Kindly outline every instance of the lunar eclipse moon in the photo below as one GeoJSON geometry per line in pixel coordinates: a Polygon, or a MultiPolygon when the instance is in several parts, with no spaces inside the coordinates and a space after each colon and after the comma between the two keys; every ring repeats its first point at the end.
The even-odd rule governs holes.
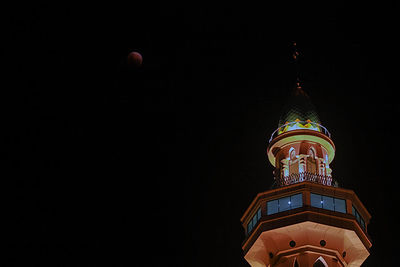
{"type": "Polygon", "coordinates": [[[143,57],[142,56],[139,52],[134,51],[128,54],[127,61],[130,66],[137,67],[135,68],[141,67],[143,61],[143,57]]]}

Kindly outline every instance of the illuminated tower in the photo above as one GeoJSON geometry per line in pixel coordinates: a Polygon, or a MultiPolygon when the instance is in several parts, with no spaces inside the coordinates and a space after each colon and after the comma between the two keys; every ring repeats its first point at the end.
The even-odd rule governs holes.
{"type": "Polygon", "coordinates": [[[369,250],[372,244],[367,233],[367,226],[371,217],[353,190],[340,188],[332,176],[330,165],[335,155],[335,146],[327,129],[322,125],[308,96],[302,89],[298,83],[294,89],[279,121],[278,127],[272,134],[267,150],[269,162],[275,167],[274,174],[274,183],[271,190],[259,193],[254,199],[242,217],[241,221],[246,233],[246,238],[242,245],[245,259],[252,267],[271,266],[330,266],[360,266],[369,255],[369,250]]]}

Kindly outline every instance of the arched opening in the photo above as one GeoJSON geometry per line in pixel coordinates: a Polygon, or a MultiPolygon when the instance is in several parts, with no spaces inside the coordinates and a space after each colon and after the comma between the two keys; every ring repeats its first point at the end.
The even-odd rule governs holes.
{"type": "Polygon", "coordinates": [[[299,267],[299,265],[297,259],[295,259],[293,267],[299,267]]]}
{"type": "Polygon", "coordinates": [[[312,147],[310,147],[308,153],[309,156],[313,159],[315,159],[316,155],[315,149],[312,147]]]}
{"type": "Polygon", "coordinates": [[[299,161],[296,157],[296,152],[294,148],[292,147],[289,151],[289,175],[296,174],[300,173],[299,172],[299,161]]]}
{"type": "Polygon", "coordinates": [[[295,160],[296,158],[296,153],[294,148],[292,146],[289,151],[289,156],[290,160],[295,160]]]}
{"type": "Polygon", "coordinates": [[[318,174],[317,171],[316,153],[314,148],[312,147],[311,146],[308,152],[307,162],[306,171],[309,173],[318,174]]]}
{"type": "Polygon", "coordinates": [[[322,256],[320,256],[315,262],[313,265],[313,267],[328,267],[328,265],[325,260],[324,260],[322,256]]]}

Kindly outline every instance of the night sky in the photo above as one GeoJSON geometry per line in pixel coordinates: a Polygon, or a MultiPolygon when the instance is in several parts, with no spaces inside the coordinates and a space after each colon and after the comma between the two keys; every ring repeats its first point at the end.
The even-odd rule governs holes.
{"type": "Polygon", "coordinates": [[[399,42],[395,7],[380,2],[355,4],[333,2],[323,5],[262,4],[245,1],[175,3],[165,1],[145,4],[98,3],[94,6],[66,4],[35,4],[10,6],[2,9],[1,94],[1,154],[3,203],[1,211],[7,249],[3,266],[247,266],[240,246],[245,237],[240,218],[257,193],[268,190],[272,182],[272,168],[265,155],[270,134],[276,129],[283,104],[295,82],[295,70],[291,60],[291,42],[296,41],[300,53],[299,66],[303,88],[310,96],[324,125],[331,133],[336,146],[336,156],[331,166],[340,186],[354,190],[372,215],[368,231],[373,243],[370,256],[362,266],[395,266],[398,248],[398,211],[399,119],[399,42]],[[126,64],[127,54],[135,49],[143,55],[143,65],[138,70],[126,64]]]}

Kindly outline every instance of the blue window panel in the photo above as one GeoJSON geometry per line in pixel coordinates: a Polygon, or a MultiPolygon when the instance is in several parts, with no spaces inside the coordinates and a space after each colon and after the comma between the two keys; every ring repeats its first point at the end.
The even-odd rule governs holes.
{"type": "Polygon", "coordinates": [[[288,210],[290,210],[291,203],[290,198],[291,197],[285,197],[280,199],[279,200],[279,210],[280,212],[288,210]]]}
{"type": "Polygon", "coordinates": [[[256,213],[253,217],[252,221],[253,227],[255,226],[258,220],[257,219],[257,215],[256,213]]]}
{"type": "Polygon", "coordinates": [[[356,210],[356,219],[359,223],[361,218],[358,212],[356,210]]]}
{"type": "Polygon", "coordinates": [[[252,230],[252,221],[250,221],[247,227],[247,233],[250,233],[252,230]]]}
{"type": "MultiPolygon", "coordinates": [[[[302,193],[290,196],[281,198],[276,200],[268,201],[267,204],[267,215],[268,215],[293,209],[303,206],[302,193]]],[[[261,217],[261,210],[258,212],[260,213],[259,217],[261,217]]]]}
{"type": "Polygon", "coordinates": [[[311,193],[311,206],[313,207],[322,208],[322,199],[321,195],[311,193]]]}
{"type": "Polygon", "coordinates": [[[261,208],[259,208],[257,212],[257,221],[261,219],[261,208]]]}
{"type": "Polygon", "coordinates": [[[279,211],[278,206],[278,200],[271,200],[273,201],[268,201],[267,204],[267,215],[270,215],[278,212],[279,211]]]}
{"type": "Polygon", "coordinates": [[[290,197],[291,199],[290,198],[291,204],[291,209],[293,209],[298,208],[303,206],[302,195],[303,194],[298,194],[294,195],[290,197]]]}
{"type": "Polygon", "coordinates": [[[363,230],[365,230],[365,224],[364,220],[360,217],[360,223],[363,230]]]}
{"type": "Polygon", "coordinates": [[[352,213],[355,217],[358,223],[359,223],[363,230],[365,230],[366,224],[365,226],[365,222],[357,210],[353,205],[352,207],[352,213]]]}
{"type": "Polygon", "coordinates": [[[346,203],[344,199],[339,199],[335,198],[335,211],[339,212],[346,213],[346,203]]]}
{"type": "Polygon", "coordinates": [[[329,210],[334,211],[334,199],[331,197],[326,196],[322,196],[322,201],[323,201],[322,205],[323,209],[325,209],[329,210]]]}
{"type": "Polygon", "coordinates": [[[356,211],[354,206],[352,206],[352,213],[355,217],[356,215],[356,211]]]}

